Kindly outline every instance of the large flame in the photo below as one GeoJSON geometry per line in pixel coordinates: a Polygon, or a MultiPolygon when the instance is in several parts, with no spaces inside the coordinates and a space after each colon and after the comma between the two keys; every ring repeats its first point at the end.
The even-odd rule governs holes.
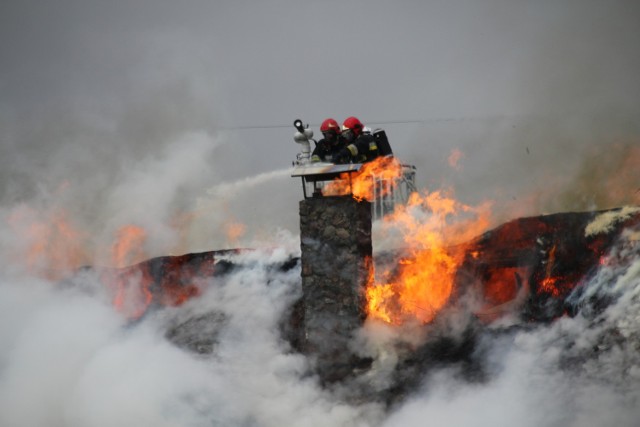
{"type": "MultiPolygon", "coordinates": [[[[421,195],[413,192],[405,206],[397,206],[393,213],[383,219],[387,229],[399,229],[403,236],[408,253],[401,263],[397,271],[377,271],[377,277],[392,278],[379,283],[372,277],[366,289],[368,316],[390,323],[399,324],[413,319],[425,323],[431,322],[439,310],[449,301],[453,288],[454,279],[463,254],[462,248],[454,246],[486,230],[489,223],[488,214],[489,203],[474,208],[458,202],[447,192],[438,191],[421,195]]],[[[392,191],[404,172],[402,166],[394,157],[381,157],[364,165],[357,174],[344,174],[323,188],[324,196],[352,194],[355,200],[373,200],[392,191]]],[[[456,167],[462,154],[455,151],[450,159],[456,167]]]]}
{"type": "Polygon", "coordinates": [[[401,229],[409,254],[403,261],[396,272],[378,272],[378,276],[393,278],[388,283],[370,283],[367,289],[368,313],[370,317],[379,319],[389,323],[398,324],[414,319],[424,323],[431,322],[439,311],[449,300],[452,293],[454,280],[464,252],[459,244],[487,228],[488,224],[488,204],[472,207],[459,203],[446,193],[439,191],[422,195],[415,193],[411,196],[406,206],[399,206],[394,213],[384,219],[385,225],[390,228],[401,229]]]}

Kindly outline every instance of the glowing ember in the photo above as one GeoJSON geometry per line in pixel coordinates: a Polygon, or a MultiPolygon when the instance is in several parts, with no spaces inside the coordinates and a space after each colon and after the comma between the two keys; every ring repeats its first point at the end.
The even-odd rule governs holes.
{"type": "Polygon", "coordinates": [[[548,293],[557,298],[560,294],[560,291],[557,286],[558,278],[552,277],[548,277],[543,279],[540,283],[540,291],[548,293]]]}
{"type": "Polygon", "coordinates": [[[513,300],[516,296],[518,290],[517,281],[517,277],[525,277],[527,273],[526,269],[519,267],[506,267],[504,268],[498,268],[490,272],[483,289],[483,296],[485,300],[492,305],[499,305],[513,300]]]}
{"type": "Polygon", "coordinates": [[[459,203],[442,192],[435,192],[422,196],[416,193],[411,196],[406,206],[399,206],[395,212],[384,220],[386,227],[400,229],[411,255],[400,265],[398,273],[382,272],[382,277],[395,277],[390,283],[370,285],[367,290],[368,310],[369,316],[391,323],[398,324],[411,319],[416,319],[424,323],[432,321],[438,312],[447,302],[451,296],[455,276],[464,252],[462,248],[453,246],[486,229],[489,221],[484,213],[488,205],[477,208],[472,208],[459,203]],[[465,219],[463,214],[473,214],[465,219]]]}
{"type": "Polygon", "coordinates": [[[540,282],[540,286],[539,291],[548,293],[555,297],[560,296],[560,291],[558,287],[558,277],[552,277],[552,270],[555,263],[556,254],[557,246],[554,245],[550,251],[545,271],[545,278],[540,282]]]}

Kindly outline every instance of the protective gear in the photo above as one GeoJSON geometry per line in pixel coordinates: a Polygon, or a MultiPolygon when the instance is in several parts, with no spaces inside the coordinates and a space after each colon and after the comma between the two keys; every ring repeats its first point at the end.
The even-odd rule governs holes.
{"type": "Polygon", "coordinates": [[[351,157],[351,153],[347,147],[345,147],[335,154],[333,158],[333,162],[336,164],[346,164],[350,162],[351,157]]]}
{"type": "Polygon", "coordinates": [[[393,155],[393,152],[390,146],[386,133],[383,129],[376,129],[372,134],[376,143],[377,148],[380,156],[386,156],[393,155]]]}
{"type": "Polygon", "coordinates": [[[354,133],[351,129],[347,129],[343,131],[341,135],[344,140],[349,143],[353,142],[353,139],[354,141],[356,137],[354,133]]]}
{"type": "Polygon", "coordinates": [[[330,130],[322,133],[324,137],[323,140],[327,143],[331,145],[336,144],[338,141],[340,134],[341,133],[337,133],[333,130],[330,130]]]}
{"type": "Polygon", "coordinates": [[[351,130],[354,134],[356,137],[360,135],[364,126],[363,125],[358,118],[351,116],[344,120],[342,128],[343,132],[347,130],[351,130]]]}
{"type": "Polygon", "coordinates": [[[320,127],[320,129],[324,137],[323,139],[324,143],[330,146],[333,145],[338,144],[339,140],[339,136],[341,132],[338,122],[332,118],[328,118],[323,121],[320,127]]]}
{"type": "Polygon", "coordinates": [[[341,131],[338,122],[331,118],[328,118],[322,122],[320,129],[323,134],[323,139],[317,142],[316,146],[312,154],[311,161],[314,162],[320,161],[329,162],[335,162],[335,155],[344,147],[345,143],[341,136],[341,131]]]}
{"type": "MultiPolygon", "coordinates": [[[[351,162],[356,163],[364,163],[372,160],[379,156],[378,148],[375,139],[371,134],[364,133],[356,138],[338,153],[336,163],[347,163],[351,162]]],[[[342,136],[345,136],[345,131],[343,131],[342,136]]],[[[347,133],[352,133],[351,131],[347,133]]]]}
{"type": "Polygon", "coordinates": [[[326,118],[322,123],[320,127],[320,131],[324,134],[324,133],[329,131],[333,131],[337,134],[340,134],[341,132],[338,122],[332,118],[326,118]]]}
{"type": "Polygon", "coordinates": [[[319,140],[312,154],[312,161],[322,161],[327,162],[336,163],[336,155],[346,146],[340,135],[335,135],[334,133],[335,137],[333,140],[325,139],[319,140]]]}

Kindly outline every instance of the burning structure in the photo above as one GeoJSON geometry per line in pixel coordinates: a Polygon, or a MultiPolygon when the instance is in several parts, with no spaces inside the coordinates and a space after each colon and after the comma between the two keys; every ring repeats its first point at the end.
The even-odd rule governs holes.
{"type": "MultiPolygon", "coordinates": [[[[573,378],[601,387],[612,376],[625,378],[614,385],[626,387],[623,394],[614,394],[617,407],[636,404],[639,333],[636,326],[640,247],[640,208],[631,207],[589,212],[571,212],[514,219],[494,228],[487,227],[485,207],[466,207],[442,192],[413,195],[380,220],[375,220],[366,190],[359,199],[349,189],[361,188],[359,180],[366,177],[361,168],[344,182],[324,182],[322,190],[347,188],[350,193],[305,197],[300,203],[300,255],[275,248],[267,250],[237,249],[158,257],[123,267],[85,267],[60,284],[63,290],[83,289],[106,296],[129,335],[153,325],[155,338],[199,364],[203,359],[216,372],[211,382],[225,387],[196,395],[217,411],[216,401],[229,390],[252,390],[254,377],[272,387],[284,378],[287,383],[276,391],[281,398],[297,402],[301,385],[315,384],[312,392],[352,409],[364,405],[382,406],[385,417],[400,407],[411,409],[412,398],[423,394],[422,388],[444,370],[474,390],[496,390],[502,377],[522,379],[523,372],[496,373],[496,364],[514,365],[519,370],[544,362],[545,372],[534,371],[532,380],[522,385],[524,395],[537,386],[538,374],[549,380],[548,391],[565,390],[566,405],[575,405],[586,392],[573,378]],[[379,232],[396,232],[400,244],[377,251],[373,244],[379,232]],[[505,362],[505,358],[525,355],[537,360],[529,364],[505,362]],[[238,379],[229,376],[226,371],[241,372],[238,379]]],[[[632,416],[638,413],[634,408],[619,413],[632,416]]],[[[271,397],[272,388],[259,388],[271,397]]]]}
{"type": "MultiPolygon", "coordinates": [[[[485,207],[464,206],[440,192],[423,194],[412,193],[405,203],[396,205],[395,210],[376,222],[370,200],[375,193],[367,169],[378,175],[389,172],[401,177],[403,169],[386,157],[366,165],[345,165],[346,170],[325,165],[296,168],[293,175],[314,188],[300,203],[301,257],[279,257],[266,267],[267,283],[284,274],[296,274],[301,284],[298,295],[282,313],[279,332],[293,350],[314,361],[313,371],[325,386],[342,388],[346,400],[398,403],[437,365],[459,366],[470,381],[482,381],[488,368],[478,363],[485,334],[507,334],[539,324],[550,324],[558,319],[582,316],[595,322],[617,298],[616,293],[592,286],[602,274],[625,275],[640,248],[640,208],[628,207],[603,211],[562,213],[515,219],[488,231],[485,207]],[[381,227],[395,227],[403,242],[395,248],[374,252],[372,242],[374,222],[381,227]],[[383,327],[403,331],[380,347],[367,344],[367,330],[383,327]],[[393,363],[388,367],[384,354],[394,354],[393,363]],[[461,214],[461,221],[451,221],[452,216],[461,214]],[[418,222],[419,212],[429,212],[418,222]]],[[[227,282],[238,271],[245,271],[253,262],[249,250],[232,250],[156,258],[126,268],[93,270],[111,291],[114,305],[134,322],[163,307],[177,307],[227,282]]],[[[167,339],[198,354],[215,354],[221,332],[230,320],[222,307],[171,322],[167,327],[167,339]]],[[[624,336],[624,330],[600,337],[602,345],[612,345],[611,336],[624,336]]],[[[587,353],[575,357],[595,357],[587,353]]]]}
{"type": "MultiPolygon", "coordinates": [[[[484,352],[483,335],[507,334],[574,316],[584,317],[588,322],[599,322],[624,291],[594,286],[606,275],[608,283],[627,274],[635,281],[636,259],[640,254],[640,209],[631,207],[594,212],[563,213],[516,219],[457,245],[419,250],[406,248],[377,254],[371,252],[370,204],[342,196],[304,199],[300,204],[302,258],[279,258],[266,268],[271,281],[288,271],[302,278],[302,288],[297,298],[283,314],[280,325],[282,337],[295,349],[314,361],[314,371],[326,386],[347,387],[346,400],[398,403],[436,366],[459,366],[470,381],[482,381],[488,368],[478,364],[478,352],[484,352]],[[363,330],[385,326],[408,332],[410,338],[401,334],[384,346],[395,354],[393,367],[382,369],[379,351],[363,343],[363,330]]],[[[134,322],[164,307],[176,307],[224,283],[237,272],[251,267],[250,251],[232,250],[156,258],[122,269],[94,270],[112,292],[115,306],[134,322]]],[[[199,354],[215,354],[220,332],[229,320],[222,309],[200,313],[169,324],[166,335],[175,344],[199,354]]],[[[612,323],[598,339],[604,349],[638,333],[612,323]]],[[[593,349],[569,356],[587,360],[604,350],[593,349]]],[[[82,279],[78,275],[67,284],[82,279]]]]}
{"type": "Polygon", "coordinates": [[[347,2],[333,8],[311,3],[255,2],[247,9],[223,2],[21,2],[8,0],[2,7],[3,32],[0,195],[2,267],[0,271],[0,424],[4,426],[320,426],[347,427],[490,426],[637,427],[640,416],[640,261],[635,213],[615,207],[640,205],[640,109],[639,2],[566,1],[550,2],[407,2],[404,6],[347,2]],[[314,115],[326,107],[339,114],[359,105],[386,127],[399,158],[418,166],[419,193],[406,198],[382,219],[372,213],[372,275],[365,285],[364,312],[348,329],[353,337],[342,380],[320,383],[312,353],[301,344],[302,265],[298,227],[299,180],[290,178],[291,139],[279,116],[293,108],[314,115]],[[493,200],[491,221],[476,222],[483,214],[452,200],[473,204],[493,200]],[[311,19],[330,31],[315,31],[311,19]],[[396,402],[391,410],[374,402],[396,402]],[[452,186],[457,196],[437,191],[452,186]]]}
{"type": "MultiPolygon", "coordinates": [[[[401,388],[406,387],[436,360],[457,361],[467,359],[473,350],[477,328],[508,321],[515,325],[525,325],[531,322],[549,322],[564,316],[573,316],[586,306],[599,311],[610,301],[602,296],[586,296],[585,286],[608,261],[611,250],[630,230],[637,230],[640,223],[640,209],[631,207],[598,212],[576,212],[517,219],[485,232],[487,221],[482,208],[463,206],[439,192],[422,196],[414,192],[390,212],[390,223],[405,225],[405,242],[408,247],[376,255],[370,260],[368,251],[354,251],[347,256],[328,243],[336,237],[335,233],[309,233],[307,229],[332,230],[345,220],[334,222],[334,215],[324,213],[332,208],[336,194],[358,201],[376,201],[381,188],[392,190],[403,181],[403,168],[392,158],[381,158],[369,164],[331,165],[308,165],[303,148],[292,176],[302,178],[305,200],[301,204],[302,272],[303,284],[303,318],[332,316],[335,324],[348,311],[356,314],[340,328],[326,329],[322,342],[331,343],[324,352],[318,344],[304,348],[323,359],[318,372],[324,380],[348,380],[357,372],[369,369],[352,342],[355,331],[362,327],[365,318],[398,326],[410,324],[428,325],[431,330],[454,312],[466,313],[465,332],[455,340],[440,336],[402,353],[392,385],[381,391],[387,400],[401,388]],[[327,256],[339,260],[349,256],[360,259],[361,270],[344,284],[337,279],[341,267],[327,267],[327,256]],[[410,211],[417,207],[427,207],[432,214],[420,225],[416,225],[410,211]],[[449,224],[447,218],[459,209],[469,217],[459,224],[449,224]],[[306,219],[308,209],[302,207],[307,200],[315,204],[315,224],[306,219]],[[351,358],[351,371],[325,368],[351,358]],[[363,294],[366,298],[366,313],[360,313],[363,294]],[[312,197],[304,188],[309,182],[313,187],[312,197]],[[383,177],[385,184],[381,185],[378,177],[383,177]],[[327,300],[334,306],[328,309],[327,300]]],[[[370,230],[362,230],[363,223],[356,220],[352,232],[366,239],[371,237],[370,230]]],[[[308,139],[299,130],[296,141],[308,139]]],[[[348,227],[341,236],[348,241],[350,235],[348,227]]],[[[371,241],[365,239],[365,247],[370,247],[371,241]]]]}
{"type": "MultiPolygon", "coordinates": [[[[296,175],[323,190],[321,195],[311,191],[299,202],[301,254],[280,248],[223,250],[153,258],[131,264],[124,262],[141,238],[138,228],[114,245],[114,267],[85,267],[61,283],[55,293],[75,295],[77,289],[105,299],[99,311],[83,293],[82,304],[65,303],[60,312],[75,307],[84,318],[97,312],[118,319],[105,335],[100,354],[86,350],[85,383],[100,384],[91,390],[114,390],[108,404],[123,390],[110,373],[152,372],[153,382],[146,377],[141,382],[152,386],[165,379],[173,402],[186,402],[203,418],[241,420],[230,424],[251,425],[257,402],[270,413],[284,402],[325,415],[327,406],[356,420],[371,408],[382,408],[370,418],[403,425],[398,413],[445,407],[452,397],[463,406],[468,395],[489,399],[511,394],[513,382],[533,415],[539,412],[539,401],[556,406],[554,422],[533,418],[543,425],[562,425],[568,414],[580,420],[579,411],[601,395],[613,401],[606,413],[632,427],[637,419],[639,341],[637,322],[640,256],[640,209],[635,207],[523,217],[489,228],[485,207],[464,206],[445,192],[414,193],[379,220],[371,207],[374,191],[366,171],[403,173],[388,160],[381,159],[344,176],[338,171],[323,183],[313,175],[296,175]],[[154,350],[141,352],[134,343],[132,353],[139,357],[141,369],[130,369],[131,359],[123,363],[118,345],[130,346],[141,334],[154,350]],[[180,389],[181,379],[198,376],[197,389],[180,389]],[[373,245],[381,234],[396,236],[395,245],[373,245]],[[170,355],[160,372],[153,372],[153,362],[170,355]],[[243,406],[241,411],[228,410],[228,399],[243,406]]],[[[27,350],[3,354],[8,367],[42,345],[41,335],[26,329],[34,343],[22,337],[17,349],[27,341],[27,350]]],[[[8,402],[15,402],[26,371],[43,376],[36,363],[5,381],[13,388],[8,402]]],[[[46,310],[37,320],[54,325],[56,343],[75,342],[46,310]]],[[[82,341],[92,343],[104,325],[94,321],[82,341]]],[[[60,233],[43,234],[71,236],[68,223],[59,222],[60,233]]],[[[70,363],[69,377],[76,378],[78,365],[70,363]]],[[[2,307],[10,310],[11,294],[2,307]]],[[[34,245],[41,254],[46,245],[34,245]]],[[[328,425],[355,425],[347,421],[328,425]]]]}

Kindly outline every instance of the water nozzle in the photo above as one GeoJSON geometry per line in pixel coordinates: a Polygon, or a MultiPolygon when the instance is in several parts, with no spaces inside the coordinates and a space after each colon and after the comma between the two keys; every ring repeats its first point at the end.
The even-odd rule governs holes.
{"type": "Polygon", "coordinates": [[[309,162],[310,154],[311,152],[310,141],[313,141],[313,131],[307,127],[304,126],[302,120],[296,119],[293,124],[297,131],[294,136],[294,141],[299,144],[301,144],[301,153],[298,154],[298,164],[304,164],[309,162]]]}
{"type": "Polygon", "coordinates": [[[299,132],[304,133],[305,127],[304,129],[303,123],[300,119],[296,119],[293,124],[294,126],[299,132]]]}

